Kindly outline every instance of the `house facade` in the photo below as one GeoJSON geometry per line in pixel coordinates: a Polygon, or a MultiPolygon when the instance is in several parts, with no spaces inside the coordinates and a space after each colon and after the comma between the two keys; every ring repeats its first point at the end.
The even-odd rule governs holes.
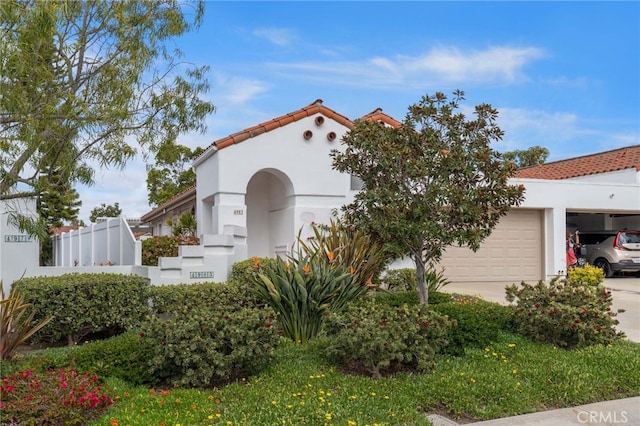
{"type": "MultiPolygon", "coordinates": [[[[329,153],[334,149],[342,150],[341,137],[352,128],[354,122],[317,101],[306,107],[215,141],[193,163],[197,178],[196,187],[188,190],[142,217],[151,224],[155,235],[170,233],[162,225],[171,214],[177,214],[176,206],[195,210],[199,234],[203,238],[202,256],[225,255],[229,260],[227,267],[214,274],[216,281],[224,281],[230,270],[230,262],[254,256],[269,257],[288,254],[300,231],[303,238],[311,235],[311,223],[327,223],[333,213],[352,200],[359,188],[357,179],[333,169],[329,153]]],[[[640,145],[620,149],[520,170],[510,182],[526,186],[525,202],[507,214],[476,253],[465,247],[448,247],[441,263],[451,281],[497,281],[512,282],[545,280],[565,273],[564,234],[568,222],[584,229],[640,228],[640,145]]],[[[361,118],[397,127],[400,123],[378,109],[361,118]]],[[[192,264],[201,262],[192,255],[187,257],[192,264]]],[[[179,262],[171,260],[175,269],[179,262]]]]}

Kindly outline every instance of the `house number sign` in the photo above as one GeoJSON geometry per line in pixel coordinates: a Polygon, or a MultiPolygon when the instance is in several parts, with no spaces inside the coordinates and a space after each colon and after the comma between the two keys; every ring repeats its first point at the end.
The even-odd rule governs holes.
{"type": "Polygon", "coordinates": [[[243,209],[234,209],[233,212],[234,215],[243,215],[244,213],[243,209]]]}
{"type": "Polygon", "coordinates": [[[5,235],[4,241],[8,243],[24,243],[31,242],[32,240],[31,236],[23,234],[21,235],[5,235]]]}
{"type": "Polygon", "coordinates": [[[190,279],[195,279],[210,278],[214,278],[214,272],[212,271],[198,271],[194,272],[190,272],[190,279]]]}

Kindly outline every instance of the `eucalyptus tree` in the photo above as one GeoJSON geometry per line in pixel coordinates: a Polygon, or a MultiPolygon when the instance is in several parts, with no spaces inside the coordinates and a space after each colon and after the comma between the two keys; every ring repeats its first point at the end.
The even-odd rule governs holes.
{"type": "Polygon", "coordinates": [[[174,145],[179,135],[188,132],[205,130],[205,117],[214,111],[214,106],[202,97],[210,87],[205,75],[209,67],[187,64],[173,42],[176,38],[200,26],[204,11],[204,1],[181,3],[175,0],[130,0],[112,1],[96,0],[74,1],[5,0],[0,2],[0,98],[0,200],[36,197],[48,188],[46,183],[55,180],[50,170],[56,170],[71,184],[93,184],[95,167],[123,167],[137,155],[150,156],[164,146],[174,145]]]}
{"type": "Polygon", "coordinates": [[[500,154],[492,149],[490,144],[502,138],[504,132],[495,124],[499,112],[486,103],[475,107],[475,119],[469,120],[457,109],[465,94],[461,91],[455,91],[451,100],[439,92],[432,96],[427,95],[410,107],[404,121],[396,128],[376,122],[357,120],[351,130],[343,137],[344,151],[335,150],[331,153],[334,168],[358,177],[362,182],[362,188],[355,196],[353,203],[343,207],[345,218],[355,226],[366,229],[385,245],[387,252],[396,257],[407,256],[412,258],[416,266],[416,285],[421,303],[428,303],[428,293],[425,278],[426,265],[439,260],[447,246],[454,244],[465,245],[475,251],[512,206],[520,205],[525,188],[509,184],[508,180],[514,172],[514,166],[502,159],[500,154]]]}

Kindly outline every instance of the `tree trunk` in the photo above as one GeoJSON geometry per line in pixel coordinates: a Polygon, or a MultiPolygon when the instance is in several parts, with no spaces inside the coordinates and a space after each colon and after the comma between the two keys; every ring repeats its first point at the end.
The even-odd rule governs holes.
{"type": "Polygon", "coordinates": [[[416,285],[420,303],[423,304],[428,304],[428,289],[426,285],[425,278],[425,263],[422,258],[421,254],[414,254],[414,260],[416,267],[416,285]]]}

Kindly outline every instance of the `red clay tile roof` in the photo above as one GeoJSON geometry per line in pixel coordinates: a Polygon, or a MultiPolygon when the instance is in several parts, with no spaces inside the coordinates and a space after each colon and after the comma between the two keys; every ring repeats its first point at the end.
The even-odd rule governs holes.
{"type": "Polygon", "coordinates": [[[296,121],[319,113],[338,122],[351,129],[354,124],[348,118],[324,106],[320,98],[308,106],[301,109],[284,115],[233,134],[212,143],[205,151],[214,146],[218,149],[222,149],[234,144],[242,142],[246,140],[296,121]]]}
{"type": "Polygon", "coordinates": [[[609,151],[563,160],[543,164],[524,168],[516,171],[515,178],[545,179],[550,180],[559,180],[622,170],[634,168],[640,172],[640,145],[635,145],[609,151]]]}
{"type": "Polygon", "coordinates": [[[402,123],[396,120],[390,116],[384,113],[381,108],[377,108],[377,109],[366,115],[362,117],[363,120],[367,120],[381,122],[396,128],[401,126],[402,123]]]}

